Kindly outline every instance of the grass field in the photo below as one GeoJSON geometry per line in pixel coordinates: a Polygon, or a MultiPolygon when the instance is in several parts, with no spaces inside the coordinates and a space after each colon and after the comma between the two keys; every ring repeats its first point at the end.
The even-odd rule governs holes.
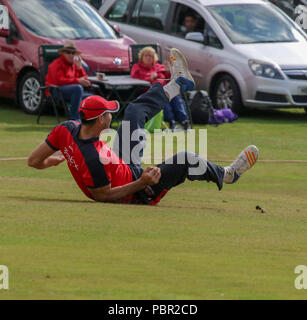
{"type": "MultiPolygon", "coordinates": [[[[10,273],[10,290],[0,290],[0,299],[307,299],[307,290],[296,290],[294,286],[294,268],[298,265],[307,265],[307,163],[285,162],[260,162],[235,185],[225,185],[220,193],[214,184],[188,182],[170,192],[157,207],[98,204],[87,200],[75,185],[65,165],[39,172],[27,167],[25,161],[0,161],[0,265],[7,265],[10,273]],[[257,204],[266,209],[266,214],[255,209],[257,204]]],[[[208,159],[220,160],[235,158],[245,145],[254,144],[260,148],[260,160],[307,160],[307,116],[301,111],[296,110],[289,112],[254,112],[234,124],[208,128],[208,159]]],[[[35,124],[35,117],[26,115],[3,100],[0,109],[0,158],[25,157],[48,133],[55,124],[54,117],[43,117],[41,126],[35,124]]]]}

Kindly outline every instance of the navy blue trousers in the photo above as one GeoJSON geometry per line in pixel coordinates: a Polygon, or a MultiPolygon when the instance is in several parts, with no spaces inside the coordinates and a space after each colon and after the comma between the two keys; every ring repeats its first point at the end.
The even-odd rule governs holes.
{"type": "Polygon", "coordinates": [[[181,123],[188,119],[183,100],[179,94],[178,96],[174,97],[169,103],[164,106],[164,120],[168,122],[175,121],[181,123]]]}
{"type": "MultiPolygon", "coordinates": [[[[160,83],[155,83],[150,89],[128,105],[124,117],[122,124],[118,130],[118,134],[114,144],[113,149],[119,157],[123,159],[131,168],[134,180],[138,179],[142,174],[143,170],[141,165],[141,161],[145,144],[145,140],[143,136],[136,140],[132,133],[136,130],[140,130],[144,129],[145,123],[161,111],[168,101],[162,86],[160,83]],[[140,149],[140,151],[135,159],[131,152],[137,145],[140,149]],[[127,140],[126,133],[124,127],[129,128],[130,136],[127,140]]],[[[182,183],[187,179],[191,181],[204,181],[216,183],[220,191],[223,185],[224,168],[208,161],[191,152],[185,152],[174,155],[172,158],[156,166],[161,167],[161,178],[159,183],[151,187],[153,194],[149,195],[143,191],[137,193],[138,197],[143,203],[147,203],[156,198],[162,193],[182,183]]]]}
{"type": "MultiPolygon", "coordinates": [[[[92,94],[85,93],[83,88],[81,85],[77,84],[71,84],[73,85],[60,86],[59,89],[62,94],[63,98],[65,101],[69,101],[71,106],[70,109],[69,119],[72,120],[79,120],[79,115],[78,111],[82,100],[91,95],[92,94]]],[[[53,95],[55,99],[59,99],[58,94],[55,90],[55,92],[53,95]]]]}

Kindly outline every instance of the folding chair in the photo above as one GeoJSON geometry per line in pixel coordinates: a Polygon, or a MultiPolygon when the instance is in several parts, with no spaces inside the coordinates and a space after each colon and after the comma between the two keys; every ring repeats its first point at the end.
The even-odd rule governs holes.
{"type": "MultiPolygon", "coordinates": [[[[145,47],[149,46],[153,48],[156,52],[158,55],[158,62],[162,64],[162,51],[161,46],[157,43],[155,44],[138,44],[130,45],[128,53],[130,69],[130,71],[133,65],[133,64],[137,63],[139,59],[138,60],[138,55],[141,50],[145,47]]],[[[185,92],[181,92],[181,97],[183,98],[185,106],[185,109],[190,122],[191,127],[191,129],[193,124],[192,120],[192,116],[188,101],[187,95],[185,92]]]]}
{"type": "Polygon", "coordinates": [[[61,45],[41,45],[38,50],[39,64],[39,68],[41,77],[41,81],[42,85],[40,89],[45,97],[45,102],[41,106],[38,115],[37,120],[37,124],[39,124],[40,119],[43,112],[49,101],[50,101],[56,117],[59,124],[60,122],[59,114],[57,108],[59,105],[65,110],[65,114],[68,119],[69,110],[64,100],[61,92],[58,86],[54,85],[46,86],[45,83],[45,79],[48,72],[48,68],[51,62],[60,56],[57,49],[64,47],[61,45]],[[59,99],[55,100],[54,95],[57,92],[59,99]]]}

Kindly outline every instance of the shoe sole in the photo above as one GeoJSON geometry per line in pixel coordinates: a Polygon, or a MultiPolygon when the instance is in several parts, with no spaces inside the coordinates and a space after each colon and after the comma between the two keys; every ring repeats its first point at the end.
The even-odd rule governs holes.
{"type": "Polygon", "coordinates": [[[257,147],[253,145],[250,145],[242,151],[234,162],[229,166],[234,169],[234,173],[233,179],[230,183],[230,181],[225,181],[225,183],[230,184],[237,182],[239,178],[240,178],[242,174],[254,166],[258,159],[259,153],[259,151],[257,147]],[[243,170],[243,172],[237,172],[240,171],[240,166],[238,169],[235,165],[236,162],[241,159],[245,161],[247,161],[248,167],[243,170]]]}
{"type": "Polygon", "coordinates": [[[253,145],[246,147],[243,152],[247,160],[248,160],[249,168],[252,168],[254,166],[258,159],[259,153],[259,151],[257,147],[253,145]]]}
{"type": "Polygon", "coordinates": [[[170,60],[172,63],[176,61],[178,58],[175,57],[177,54],[183,62],[185,68],[188,76],[188,79],[194,83],[195,86],[195,82],[191,74],[188,69],[188,64],[186,59],[183,53],[179,50],[175,48],[172,48],[170,52],[170,60]]]}

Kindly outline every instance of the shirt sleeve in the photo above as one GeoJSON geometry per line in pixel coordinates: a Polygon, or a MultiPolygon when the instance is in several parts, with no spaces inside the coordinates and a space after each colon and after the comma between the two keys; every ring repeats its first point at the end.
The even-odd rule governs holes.
{"type": "Polygon", "coordinates": [[[58,151],[60,148],[60,142],[59,144],[60,137],[59,130],[60,132],[61,125],[57,126],[52,130],[48,136],[45,141],[48,145],[50,147],[55,151],[58,151]]]}
{"type": "Polygon", "coordinates": [[[167,82],[169,81],[163,79],[168,79],[168,72],[166,70],[165,66],[159,63],[156,63],[155,66],[157,74],[157,78],[156,77],[155,82],[160,82],[163,86],[167,84],[167,82]],[[158,80],[156,79],[160,79],[161,80],[158,80]]]}
{"type": "Polygon", "coordinates": [[[102,141],[97,141],[96,145],[92,144],[88,146],[85,153],[89,156],[86,160],[86,165],[88,170],[84,170],[83,178],[85,183],[88,188],[100,188],[106,186],[110,184],[112,180],[111,173],[109,164],[105,166],[101,161],[100,156],[101,149],[102,150],[108,150],[108,148],[102,149],[102,141]],[[97,148],[100,151],[100,152],[97,152],[97,148]]]}
{"type": "Polygon", "coordinates": [[[82,67],[79,69],[78,70],[76,66],[76,72],[75,70],[76,78],[78,79],[83,77],[87,77],[87,75],[83,67],[82,67]]]}
{"type": "Polygon", "coordinates": [[[140,78],[138,65],[136,64],[135,63],[132,67],[131,72],[130,74],[131,78],[139,79],[140,78]]]}

